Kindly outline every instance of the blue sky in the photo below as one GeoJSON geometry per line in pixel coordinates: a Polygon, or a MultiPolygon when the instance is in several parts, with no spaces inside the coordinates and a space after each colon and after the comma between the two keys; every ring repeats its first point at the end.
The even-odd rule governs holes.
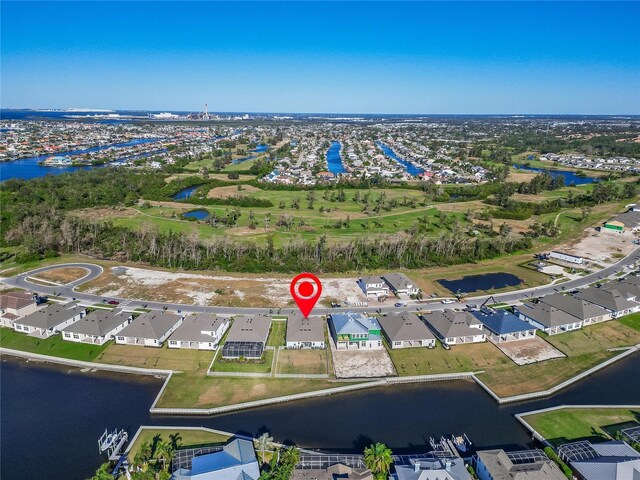
{"type": "Polygon", "coordinates": [[[137,2],[11,2],[1,1],[1,103],[3,108],[98,108],[168,110],[201,110],[205,102],[211,111],[399,113],[533,113],[640,114],[640,2],[578,2],[451,2],[445,3],[387,2],[272,2],[137,2]]]}

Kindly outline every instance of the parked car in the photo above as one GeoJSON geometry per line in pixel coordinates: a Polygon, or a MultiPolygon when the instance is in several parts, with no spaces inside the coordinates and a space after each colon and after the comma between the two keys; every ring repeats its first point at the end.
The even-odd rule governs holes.
{"type": "Polygon", "coordinates": [[[443,304],[451,304],[455,303],[455,301],[450,299],[444,299],[440,302],[443,304]]]}
{"type": "Polygon", "coordinates": [[[402,302],[397,302],[393,305],[396,307],[402,307],[406,306],[406,303],[402,302]]]}
{"type": "Polygon", "coordinates": [[[108,304],[111,305],[118,305],[119,303],[119,302],[115,300],[112,300],[108,301],[108,304]]]}

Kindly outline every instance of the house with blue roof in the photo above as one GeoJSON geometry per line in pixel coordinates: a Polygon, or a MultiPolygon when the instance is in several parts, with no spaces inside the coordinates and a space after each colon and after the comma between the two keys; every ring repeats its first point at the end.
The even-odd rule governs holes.
{"type": "Polygon", "coordinates": [[[195,450],[190,462],[186,467],[179,468],[172,474],[172,480],[257,480],[260,475],[259,466],[252,441],[242,439],[236,439],[223,446],[221,451],[201,455],[197,455],[195,450]]]}
{"type": "Polygon", "coordinates": [[[481,309],[471,312],[484,326],[489,333],[489,339],[496,343],[530,339],[535,337],[535,332],[536,328],[532,325],[522,320],[515,315],[503,309],[494,309],[486,307],[482,307],[481,309]]]}
{"type": "Polygon", "coordinates": [[[336,313],[331,315],[329,321],[329,329],[337,349],[382,349],[381,327],[377,319],[361,313],[345,312],[347,313],[336,313]]]}

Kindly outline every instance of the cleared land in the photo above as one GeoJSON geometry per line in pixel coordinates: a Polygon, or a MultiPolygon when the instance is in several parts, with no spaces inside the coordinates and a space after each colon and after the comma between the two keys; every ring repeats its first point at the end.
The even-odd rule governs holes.
{"type": "Polygon", "coordinates": [[[170,435],[178,434],[181,437],[180,448],[190,448],[220,443],[225,443],[231,437],[202,429],[197,430],[176,428],[171,429],[143,428],[140,432],[135,441],[130,445],[127,457],[131,461],[139,451],[142,444],[146,442],[153,448],[156,444],[158,437],[163,441],[170,441],[170,435]]]}
{"type": "Polygon", "coordinates": [[[563,353],[557,349],[540,337],[537,336],[532,339],[499,343],[495,345],[517,365],[525,365],[553,359],[566,357],[563,353]]]}
{"type": "Polygon", "coordinates": [[[615,432],[636,422],[640,422],[640,406],[638,409],[592,408],[569,408],[525,416],[524,419],[547,440],[554,445],[585,439],[600,441],[611,439],[615,432]]]}
{"type": "Polygon", "coordinates": [[[114,343],[104,350],[97,358],[98,361],[105,363],[138,367],[164,369],[189,372],[205,372],[215,353],[210,351],[191,349],[169,349],[166,344],[160,348],[126,345],[117,345],[114,343]]]}
{"type": "Polygon", "coordinates": [[[377,350],[361,350],[357,349],[349,350],[342,350],[332,349],[332,356],[335,373],[336,378],[370,378],[383,377],[395,375],[395,367],[385,348],[377,350]]]}
{"type": "Polygon", "coordinates": [[[328,363],[327,358],[327,351],[323,349],[303,350],[280,349],[278,355],[278,360],[276,370],[276,374],[312,374],[316,375],[328,373],[327,367],[328,363]]]}
{"type": "Polygon", "coordinates": [[[31,278],[43,280],[56,283],[63,285],[80,279],[90,273],[87,269],[76,267],[63,267],[39,273],[31,278]]]}

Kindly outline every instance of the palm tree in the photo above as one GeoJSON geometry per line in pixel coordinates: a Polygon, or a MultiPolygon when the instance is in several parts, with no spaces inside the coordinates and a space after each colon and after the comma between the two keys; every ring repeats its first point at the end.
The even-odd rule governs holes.
{"type": "Polygon", "coordinates": [[[375,443],[364,449],[364,462],[378,480],[384,480],[388,474],[392,461],[392,452],[385,444],[379,443],[375,443]]]}
{"type": "Polygon", "coordinates": [[[177,432],[173,434],[168,435],[171,443],[172,450],[176,450],[182,446],[182,440],[183,440],[180,434],[180,433],[177,432]]]}
{"type": "Polygon", "coordinates": [[[257,439],[258,449],[261,452],[262,460],[263,465],[265,462],[265,451],[268,450],[270,445],[274,438],[270,436],[268,432],[265,432],[257,439]]]}
{"type": "Polygon", "coordinates": [[[107,462],[100,465],[100,466],[93,477],[91,477],[91,480],[113,480],[113,476],[111,474],[111,467],[109,462],[107,462]]]}
{"type": "Polygon", "coordinates": [[[141,444],[139,451],[139,453],[143,460],[149,460],[152,456],[153,451],[151,446],[148,441],[146,441],[141,444]]]}
{"type": "Polygon", "coordinates": [[[163,441],[159,441],[156,446],[156,457],[162,464],[162,470],[167,471],[172,457],[173,449],[171,443],[163,441]]]}

